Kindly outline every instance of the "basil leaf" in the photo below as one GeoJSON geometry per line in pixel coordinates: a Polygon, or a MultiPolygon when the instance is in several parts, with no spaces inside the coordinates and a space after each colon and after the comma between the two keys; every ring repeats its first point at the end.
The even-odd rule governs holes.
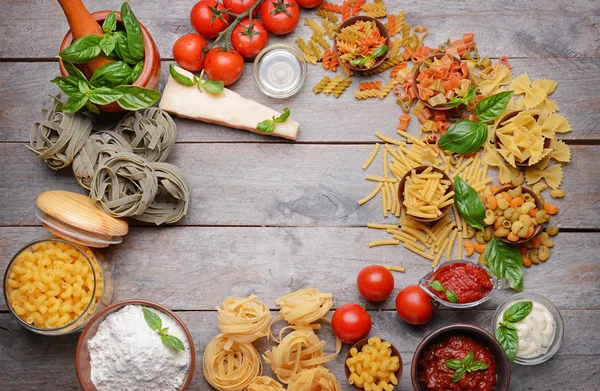
{"type": "Polygon", "coordinates": [[[69,96],[69,98],[63,107],[63,112],[76,112],[80,110],[88,101],[88,97],[81,93],[77,92],[69,96]]]}
{"type": "Polygon", "coordinates": [[[521,255],[517,248],[499,240],[494,235],[491,241],[486,245],[485,256],[489,267],[495,274],[497,278],[507,278],[510,283],[510,287],[521,292],[523,289],[523,275],[521,255]]]}
{"type": "Polygon", "coordinates": [[[223,91],[224,87],[224,83],[221,81],[211,81],[210,80],[202,82],[202,87],[208,92],[212,94],[217,94],[223,91]]]}
{"type": "Polygon", "coordinates": [[[76,66],[71,63],[67,61],[63,61],[63,64],[70,76],[73,76],[79,79],[88,81],[86,77],[81,70],[79,70],[76,66]]]}
{"type": "Polygon", "coordinates": [[[168,335],[168,327],[162,329],[157,333],[162,336],[163,335],[168,335]]]}
{"type": "Polygon", "coordinates": [[[121,85],[113,88],[124,95],[117,100],[117,103],[124,109],[133,111],[145,108],[153,105],[162,95],[159,91],[155,90],[136,86],[121,85]]]}
{"type": "Polygon", "coordinates": [[[446,290],[445,294],[447,299],[451,302],[453,303],[457,303],[458,301],[458,296],[451,290],[446,290]]]}
{"type": "Polygon", "coordinates": [[[530,301],[522,301],[513,304],[504,312],[503,319],[504,322],[509,322],[514,323],[522,320],[530,314],[532,310],[533,303],[530,301]]]}
{"type": "Polygon", "coordinates": [[[441,283],[437,280],[433,280],[430,284],[430,287],[437,291],[442,292],[446,291],[445,290],[445,289],[441,283]]]}
{"type": "Polygon", "coordinates": [[[133,59],[140,60],[144,58],[144,41],[142,31],[138,21],[135,15],[126,1],[121,8],[121,18],[127,34],[127,43],[130,55],[133,59]]]}
{"type": "Polygon", "coordinates": [[[100,114],[100,111],[98,107],[93,104],[93,103],[88,100],[85,105],[86,109],[91,112],[95,114],[100,114]]]}
{"type": "Polygon", "coordinates": [[[116,12],[112,11],[106,18],[103,23],[102,26],[102,31],[105,33],[110,33],[115,31],[116,29],[117,24],[116,17],[116,12]]]}
{"type": "Polygon", "coordinates": [[[467,370],[470,372],[488,369],[488,365],[485,362],[481,361],[475,361],[467,370]]]}
{"type": "Polygon", "coordinates": [[[482,100],[478,103],[474,110],[474,114],[478,119],[481,123],[486,123],[495,119],[503,112],[510,101],[514,93],[513,91],[503,91],[482,100]]]}
{"type": "Polygon", "coordinates": [[[509,329],[505,327],[501,326],[496,329],[496,338],[500,344],[503,348],[507,356],[510,361],[515,361],[518,349],[518,335],[516,330],[509,329]]]}
{"type": "Polygon", "coordinates": [[[475,98],[476,92],[476,87],[471,87],[468,91],[466,95],[463,97],[452,97],[449,102],[445,103],[444,106],[449,107],[457,107],[463,104],[467,105],[475,98]]]}
{"type": "Polygon", "coordinates": [[[443,149],[462,154],[468,154],[476,152],[484,143],[488,137],[488,128],[486,123],[480,122],[476,122],[469,120],[459,120],[453,124],[443,135],[439,140],[438,145],[443,149]]]}
{"type": "Polygon", "coordinates": [[[369,57],[372,59],[376,58],[384,54],[388,51],[388,49],[387,45],[382,45],[373,51],[369,57]]]}
{"type": "Polygon", "coordinates": [[[263,131],[263,132],[267,132],[269,133],[274,132],[275,128],[275,122],[272,120],[264,120],[257,125],[257,129],[263,131]]]}
{"type": "Polygon", "coordinates": [[[93,89],[90,93],[89,98],[93,103],[101,105],[105,105],[113,102],[121,98],[124,95],[113,89],[106,87],[98,87],[93,89]]]}
{"type": "Polygon", "coordinates": [[[469,367],[473,361],[474,360],[474,356],[473,352],[468,352],[468,353],[462,361],[462,365],[466,367],[469,367]]]}
{"type": "Polygon", "coordinates": [[[135,65],[130,75],[126,84],[132,84],[138,79],[142,72],[144,65],[144,60],[142,60],[135,65]]]}
{"type": "Polygon", "coordinates": [[[175,336],[167,335],[161,335],[161,341],[162,341],[164,345],[175,350],[179,350],[184,351],[185,347],[182,341],[176,337],[175,336]]]}
{"type": "Polygon", "coordinates": [[[78,80],[78,86],[79,92],[89,97],[89,92],[90,94],[91,89],[89,85],[90,84],[85,81],[81,80],[78,80]]]}
{"type": "Polygon", "coordinates": [[[99,44],[101,38],[95,35],[91,34],[76,40],[69,46],[60,52],[59,56],[62,60],[70,62],[74,64],[82,64],[98,56],[101,51],[99,44]]]}
{"type": "Polygon", "coordinates": [[[99,45],[106,56],[109,56],[113,51],[116,45],[116,38],[115,36],[111,34],[112,35],[105,35],[99,43],[99,45]]]}
{"type": "Polygon", "coordinates": [[[291,112],[289,108],[285,107],[287,108],[284,108],[283,113],[278,117],[272,119],[277,123],[282,123],[286,121],[289,117],[291,112]]]}
{"type": "Polygon", "coordinates": [[[462,364],[460,360],[454,359],[449,359],[445,361],[445,365],[449,368],[455,370],[457,370],[462,367],[462,364]]]}
{"type": "Polygon", "coordinates": [[[455,177],[454,184],[454,189],[455,193],[454,198],[455,204],[459,212],[463,217],[465,221],[469,226],[482,230],[486,227],[484,222],[485,216],[485,207],[478,193],[467,183],[458,176],[455,177]]]}
{"type": "Polygon", "coordinates": [[[130,53],[126,34],[121,31],[117,31],[113,34],[116,40],[116,44],[114,50],[117,55],[117,57],[121,59],[129,64],[136,64],[139,60],[133,57],[130,53]]]}
{"type": "Polygon", "coordinates": [[[174,66],[171,63],[169,66],[170,75],[174,78],[173,79],[180,84],[187,86],[193,86],[195,85],[194,81],[186,76],[179,73],[177,71],[174,66]]]}
{"type": "Polygon", "coordinates": [[[133,70],[128,64],[122,61],[116,61],[107,64],[96,70],[90,81],[91,85],[98,86],[112,87],[123,84],[127,84],[130,76],[133,70]]]}
{"type": "Polygon", "coordinates": [[[457,370],[456,371],[453,376],[452,381],[456,383],[457,381],[458,383],[464,374],[465,374],[466,370],[462,367],[457,370]]]}
{"type": "Polygon", "coordinates": [[[149,309],[144,308],[142,309],[144,316],[144,318],[146,322],[151,329],[155,331],[159,331],[162,327],[162,321],[159,315],[154,312],[149,310],[149,309]]]}
{"type": "Polygon", "coordinates": [[[62,91],[68,95],[73,95],[71,94],[79,93],[79,89],[78,85],[79,79],[74,76],[59,76],[51,80],[51,82],[57,85],[62,91]]]}

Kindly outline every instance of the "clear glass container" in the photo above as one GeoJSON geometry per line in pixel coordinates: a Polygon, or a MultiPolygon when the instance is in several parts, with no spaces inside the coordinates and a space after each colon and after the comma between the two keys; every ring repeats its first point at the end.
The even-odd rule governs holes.
{"type": "Polygon", "coordinates": [[[510,289],[510,282],[506,279],[498,279],[495,275],[492,270],[475,262],[460,260],[452,260],[439,265],[419,280],[419,285],[424,291],[437,302],[445,306],[452,308],[468,308],[477,306],[489,300],[496,290],[510,289]],[[450,265],[459,263],[464,264],[472,264],[484,270],[490,278],[493,287],[490,292],[479,300],[467,303],[454,303],[442,299],[430,290],[432,289],[429,285],[433,279],[431,277],[441,269],[450,265]]]}
{"type": "Polygon", "coordinates": [[[112,275],[107,264],[87,247],[55,237],[37,239],[23,247],[13,256],[6,269],[4,277],[4,298],[11,312],[25,328],[39,334],[54,336],[75,333],[82,330],[93,315],[110,304],[113,290],[112,275]]]}
{"type": "Polygon", "coordinates": [[[287,98],[297,93],[303,87],[307,72],[307,65],[303,56],[299,51],[292,47],[284,44],[276,44],[265,47],[255,58],[253,72],[254,79],[261,92],[271,97],[278,98],[287,98]]]}
{"type": "Polygon", "coordinates": [[[499,306],[496,310],[492,319],[492,328],[495,336],[497,327],[500,324],[498,319],[501,313],[514,303],[520,301],[527,301],[529,300],[537,302],[543,305],[551,312],[554,317],[555,327],[555,333],[553,341],[547,352],[539,356],[532,358],[524,358],[516,357],[515,363],[523,365],[536,365],[547,361],[555,355],[559,349],[562,343],[564,335],[564,323],[561,314],[555,305],[545,297],[534,293],[520,293],[512,296],[499,306]]]}

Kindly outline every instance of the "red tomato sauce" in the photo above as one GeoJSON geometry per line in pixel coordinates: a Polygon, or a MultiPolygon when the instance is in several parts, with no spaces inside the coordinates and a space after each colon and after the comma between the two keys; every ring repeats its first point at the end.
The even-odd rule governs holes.
{"type": "MultiPolygon", "coordinates": [[[[436,280],[440,282],[446,290],[451,290],[458,296],[458,303],[470,303],[478,300],[486,296],[494,288],[491,279],[485,270],[474,264],[468,263],[454,263],[440,268],[437,272],[432,275],[429,282],[436,280]]],[[[443,300],[448,301],[445,293],[429,288],[431,292],[443,300]]]]}
{"type": "Polygon", "coordinates": [[[493,355],[487,348],[472,338],[465,336],[450,336],[429,346],[420,361],[421,369],[421,381],[426,390],[431,391],[493,391],[496,383],[496,364],[493,355]],[[474,361],[483,361],[488,365],[488,369],[474,371],[470,373],[466,372],[458,382],[453,382],[453,378],[455,370],[449,368],[444,362],[449,359],[456,359],[461,360],[465,358],[470,351],[474,356],[474,361]]]}

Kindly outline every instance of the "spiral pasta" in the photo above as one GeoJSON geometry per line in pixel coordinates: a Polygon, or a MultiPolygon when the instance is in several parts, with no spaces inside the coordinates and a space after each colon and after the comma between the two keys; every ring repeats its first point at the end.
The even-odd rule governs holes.
{"type": "Polygon", "coordinates": [[[322,318],[333,306],[333,299],[331,293],[321,293],[317,288],[306,288],[288,294],[281,297],[276,300],[276,304],[281,307],[281,314],[284,320],[293,325],[298,326],[306,326],[322,318]]]}
{"type": "Polygon", "coordinates": [[[388,81],[381,89],[378,94],[379,99],[384,99],[394,87],[398,82],[398,80],[394,78],[388,81]]]}
{"type": "Polygon", "coordinates": [[[342,8],[340,5],[331,3],[326,1],[323,1],[320,6],[320,8],[325,10],[328,11],[338,13],[342,13],[342,8]]]}
{"type": "Polygon", "coordinates": [[[328,42],[324,37],[324,35],[315,33],[314,32],[311,38],[311,41],[313,41],[319,44],[324,50],[328,50],[330,47],[329,43],[328,42]]]}
{"type": "Polygon", "coordinates": [[[351,4],[349,0],[344,0],[341,11],[342,15],[342,21],[345,21],[350,18],[351,14],[351,4]]]}
{"type": "Polygon", "coordinates": [[[345,77],[333,90],[333,95],[337,98],[348,88],[351,83],[351,79],[349,77],[345,77]]]}
{"type": "Polygon", "coordinates": [[[316,14],[319,16],[325,19],[327,19],[331,21],[332,22],[336,23],[338,19],[338,16],[334,13],[326,10],[322,8],[318,8],[316,14]]]}
{"type": "Polygon", "coordinates": [[[249,343],[243,343],[233,342],[223,334],[219,334],[211,340],[207,346],[203,356],[203,373],[208,383],[218,390],[223,391],[242,391],[246,389],[250,383],[258,377],[262,375],[263,369],[259,353],[253,345],[249,343]]]}
{"type": "Polygon", "coordinates": [[[381,89],[382,83],[381,85],[381,81],[377,81],[375,82],[372,81],[368,82],[363,82],[359,84],[359,90],[362,91],[373,89],[381,89]]]}
{"type": "Polygon", "coordinates": [[[305,59],[308,63],[315,64],[317,63],[318,59],[313,52],[312,48],[305,42],[303,38],[299,37],[296,40],[296,42],[301,51],[302,52],[305,59]]]}
{"type": "Polygon", "coordinates": [[[358,90],[354,91],[354,97],[357,99],[361,100],[370,98],[374,98],[379,96],[379,89],[371,89],[362,91],[358,90]]]}
{"type": "Polygon", "coordinates": [[[278,382],[270,377],[266,376],[261,376],[254,379],[250,384],[247,389],[247,391],[285,391],[285,388],[278,382]]]}
{"type": "Polygon", "coordinates": [[[337,379],[333,373],[329,372],[329,370],[323,367],[317,367],[311,369],[305,370],[301,372],[297,380],[291,382],[288,386],[288,391],[343,391],[337,379]]]}
{"type": "Polygon", "coordinates": [[[326,86],[331,82],[331,78],[329,76],[325,76],[313,87],[313,91],[316,95],[317,94],[323,91],[326,86]]]}
{"type": "Polygon", "coordinates": [[[335,87],[336,87],[342,82],[343,78],[342,76],[338,75],[333,79],[324,87],[323,92],[324,93],[327,95],[331,94],[333,91],[335,87]]]}
{"type": "Polygon", "coordinates": [[[312,29],[314,33],[318,34],[323,35],[325,34],[325,30],[320,26],[318,22],[311,18],[306,18],[304,24],[305,22],[305,25],[312,29]]]}
{"type": "Polygon", "coordinates": [[[315,41],[311,39],[308,43],[313,55],[318,59],[316,60],[321,60],[323,56],[323,54],[319,46],[315,41]]]}
{"type": "MultiPolygon", "coordinates": [[[[328,20],[323,18],[322,23],[325,34],[331,39],[334,39],[336,34],[337,26],[338,28],[337,24],[332,23],[328,20]]],[[[316,28],[317,26],[320,30],[320,26],[317,23],[316,28]]],[[[308,18],[306,23],[305,21],[305,24],[309,24],[307,23],[309,19],[308,18]]],[[[316,34],[317,31],[313,28],[316,34]]]]}
{"type": "Polygon", "coordinates": [[[369,16],[374,18],[378,18],[387,16],[387,11],[384,4],[380,3],[371,3],[369,4],[365,4],[361,6],[361,9],[369,16]]]}
{"type": "MultiPolygon", "coordinates": [[[[268,336],[271,321],[271,317],[269,309],[263,302],[259,301],[255,295],[251,295],[246,298],[235,297],[227,298],[223,303],[223,308],[217,307],[218,315],[218,324],[219,330],[232,342],[247,343],[251,343],[262,337],[268,336]]],[[[230,346],[225,345],[226,349],[230,346]]]]}
{"type": "Polygon", "coordinates": [[[355,0],[353,4],[351,14],[352,12],[352,16],[356,16],[358,15],[360,11],[362,6],[365,4],[366,0],[355,0]]]}

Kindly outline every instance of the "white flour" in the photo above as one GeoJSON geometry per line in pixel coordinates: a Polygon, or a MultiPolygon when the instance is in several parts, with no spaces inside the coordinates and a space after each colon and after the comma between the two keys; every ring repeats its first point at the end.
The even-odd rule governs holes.
{"type": "Polygon", "coordinates": [[[175,321],[161,311],[150,308],[148,309],[159,315],[162,321],[162,327],[168,327],[168,334],[179,338],[185,346],[185,351],[177,351],[166,346],[162,342],[158,333],[150,329],[144,318],[141,306],[129,305],[110,315],[101,323],[95,336],[89,340],[87,346],[90,354],[91,364],[91,378],[98,391],[144,391],[148,390],[165,391],[177,390],[182,384],[189,367],[190,359],[189,344],[185,333],[175,321]]]}

